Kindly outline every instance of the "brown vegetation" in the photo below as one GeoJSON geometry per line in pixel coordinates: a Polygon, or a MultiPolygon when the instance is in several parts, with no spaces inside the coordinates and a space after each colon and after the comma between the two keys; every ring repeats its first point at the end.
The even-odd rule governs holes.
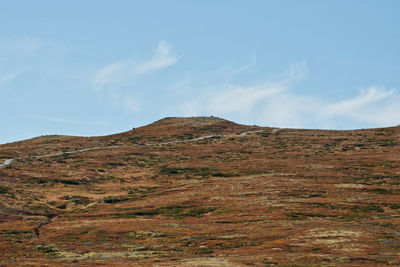
{"type": "Polygon", "coordinates": [[[62,136],[47,136],[0,146],[0,163],[7,159],[16,159],[10,164],[0,168],[0,265],[78,265],[82,266],[103,265],[140,266],[336,266],[367,266],[400,265],[400,127],[344,131],[284,129],[239,125],[222,119],[201,117],[197,118],[167,118],[147,126],[116,135],[89,138],[62,136]]]}

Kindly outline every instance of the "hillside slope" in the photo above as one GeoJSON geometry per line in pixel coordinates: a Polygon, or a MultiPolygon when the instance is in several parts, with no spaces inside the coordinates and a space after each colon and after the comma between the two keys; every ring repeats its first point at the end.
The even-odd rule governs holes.
{"type": "Polygon", "coordinates": [[[283,129],[241,125],[214,117],[196,117],[192,118],[169,118],[123,133],[101,137],[46,136],[0,146],[0,164],[7,159],[14,159],[0,169],[0,265],[75,265],[184,266],[311,265],[369,266],[400,264],[400,127],[346,131],[283,129]]]}

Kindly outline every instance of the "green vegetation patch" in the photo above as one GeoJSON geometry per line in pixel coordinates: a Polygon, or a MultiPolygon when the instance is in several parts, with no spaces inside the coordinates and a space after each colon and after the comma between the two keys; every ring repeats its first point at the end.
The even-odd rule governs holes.
{"type": "Polygon", "coordinates": [[[105,198],[102,200],[106,203],[112,204],[121,202],[129,200],[129,198],[127,197],[120,197],[122,196],[114,197],[110,196],[105,198]]]}
{"type": "Polygon", "coordinates": [[[10,230],[12,231],[7,231],[1,230],[0,233],[0,240],[12,243],[16,242],[18,243],[22,243],[23,240],[31,239],[33,234],[32,231],[16,231],[10,230]]]}
{"type": "Polygon", "coordinates": [[[130,188],[127,195],[123,196],[109,196],[104,198],[103,201],[106,203],[112,204],[127,201],[134,201],[145,198],[148,195],[155,192],[159,188],[155,186],[151,187],[151,186],[146,187],[145,185],[144,187],[130,188]]]}
{"type": "Polygon", "coordinates": [[[141,210],[133,212],[120,214],[115,214],[116,216],[121,217],[144,216],[149,216],[164,215],[176,219],[180,219],[186,217],[200,217],[205,214],[214,211],[218,209],[217,207],[209,207],[187,206],[181,206],[168,206],[155,209],[147,210],[141,210]]]}
{"type": "Polygon", "coordinates": [[[379,212],[384,212],[383,208],[382,208],[378,205],[374,204],[370,204],[366,206],[356,206],[352,207],[352,211],[357,212],[370,212],[374,211],[379,212]]]}
{"type": "Polygon", "coordinates": [[[206,247],[201,247],[198,252],[201,256],[202,255],[213,254],[215,252],[211,249],[206,247]]]}
{"type": "Polygon", "coordinates": [[[50,245],[38,245],[34,248],[39,251],[43,253],[47,256],[49,257],[53,257],[58,256],[59,252],[59,251],[56,246],[50,245]]]}
{"type": "Polygon", "coordinates": [[[237,176],[237,174],[229,173],[225,173],[206,167],[171,167],[163,166],[160,171],[161,176],[162,175],[174,175],[189,174],[204,177],[208,177],[212,176],[217,177],[228,177],[237,176]]]}
{"type": "Polygon", "coordinates": [[[325,208],[330,209],[336,210],[337,209],[344,209],[344,207],[345,206],[336,204],[328,203],[307,203],[307,204],[312,206],[325,208]]]}
{"type": "Polygon", "coordinates": [[[77,180],[60,179],[56,179],[52,181],[68,185],[77,185],[81,184],[81,181],[77,180]]]}
{"type": "Polygon", "coordinates": [[[391,209],[400,209],[400,204],[387,204],[387,206],[391,209]]]}
{"type": "Polygon", "coordinates": [[[127,138],[127,142],[134,143],[138,143],[143,140],[143,136],[131,136],[127,138]]]}
{"type": "Polygon", "coordinates": [[[4,186],[0,186],[0,194],[5,194],[9,193],[10,189],[9,187],[4,186]]]}
{"type": "Polygon", "coordinates": [[[125,163],[117,162],[109,162],[105,164],[112,167],[114,167],[125,166],[126,164],[125,163]]]}
{"type": "Polygon", "coordinates": [[[382,188],[374,188],[370,189],[366,189],[364,190],[372,193],[382,194],[397,195],[400,193],[399,190],[393,190],[382,188]]]}
{"type": "Polygon", "coordinates": [[[398,144],[393,140],[380,140],[378,143],[378,145],[383,147],[390,146],[395,146],[398,144]]]}
{"type": "Polygon", "coordinates": [[[128,233],[128,237],[130,238],[137,239],[144,239],[149,237],[156,238],[165,237],[168,235],[162,232],[156,231],[138,231],[136,232],[132,232],[128,233]]]}
{"type": "Polygon", "coordinates": [[[56,208],[61,209],[66,209],[67,207],[68,206],[64,203],[57,205],[56,208]]]}
{"type": "Polygon", "coordinates": [[[43,178],[35,177],[31,177],[27,179],[23,182],[30,184],[44,184],[48,182],[49,181],[43,178]]]}
{"type": "Polygon", "coordinates": [[[27,179],[23,182],[30,184],[44,184],[52,182],[56,183],[60,183],[68,185],[79,185],[83,182],[79,180],[69,179],[48,179],[41,177],[31,177],[27,179]]]}
{"type": "Polygon", "coordinates": [[[266,137],[264,138],[270,137],[271,133],[269,132],[257,132],[256,135],[258,135],[262,137],[266,137]]]}
{"type": "Polygon", "coordinates": [[[339,219],[346,221],[356,221],[366,218],[362,216],[357,213],[352,213],[350,214],[343,214],[339,216],[339,219]]]}
{"type": "Polygon", "coordinates": [[[333,215],[320,214],[318,213],[311,213],[297,212],[293,212],[286,215],[293,220],[303,220],[309,218],[318,218],[333,217],[337,217],[333,215]]]}

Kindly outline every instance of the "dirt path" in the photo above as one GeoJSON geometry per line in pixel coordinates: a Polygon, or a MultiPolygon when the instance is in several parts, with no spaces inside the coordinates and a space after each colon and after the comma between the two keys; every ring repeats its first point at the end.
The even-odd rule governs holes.
{"type": "Polygon", "coordinates": [[[157,145],[164,145],[168,144],[181,143],[197,141],[212,138],[220,138],[225,136],[223,135],[208,135],[210,136],[205,136],[191,139],[181,140],[166,142],[159,143],[155,143],[143,144],[146,145],[152,146],[157,145]]]}
{"type": "Polygon", "coordinates": [[[125,147],[123,146],[103,146],[99,147],[95,147],[82,149],[70,151],[57,153],[52,154],[48,154],[36,156],[32,156],[35,158],[43,158],[57,156],[67,154],[72,154],[89,151],[94,150],[96,150],[110,148],[125,147]]]}
{"type": "Polygon", "coordinates": [[[3,162],[5,163],[1,163],[0,166],[1,167],[3,167],[11,164],[14,160],[15,159],[7,159],[3,162]]]}
{"type": "Polygon", "coordinates": [[[244,136],[248,134],[260,132],[266,131],[264,130],[252,130],[254,131],[249,131],[241,133],[240,136],[244,136]]]}
{"type": "MultiPolygon", "coordinates": [[[[73,154],[78,153],[95,150],[114,148],[127,147],[129,146],[100,146],[98,147],[86,148],[82,149],[64,152],[49,154],[34,156],[32,157],[35,158],[44,158],[58,156],[66,154],[73,154]]],[[[169,141],[170,142],[153,143],[143,144],[141,145],[147,146],[166,145],[170,144],[183,143],[192,142],[206,139],[215,138],[221,138],[225,136],[226,135],[207,135],[209,136],[204,136],[196,138],[183,140],[169,141]]],[[[22,158],[15,158],[13,159],[7,159],[3,162],[5,163],[0,163],[0,168],[3,167],[7,166],[11,164],[16,160],[20,159],[24,159],[22,158]]],[[[244,136],[253,133],[262,132],[266,130],[252,130],[254,131],[250,131],[244,132],[239,134],[239,136],[244,136]]],[[[281,128],[279,128],[271,130],[276,133],[281,128]]]]}

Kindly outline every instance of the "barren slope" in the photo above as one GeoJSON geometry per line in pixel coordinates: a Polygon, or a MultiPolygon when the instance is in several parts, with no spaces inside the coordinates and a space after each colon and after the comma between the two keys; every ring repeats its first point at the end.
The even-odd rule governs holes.
{"type": "Polygon", "coordinates": [[[61,136],[47,136],[0,146],[0,164],[6,159],[15,159],[8,165],[0,167],[0,265],[75,265],[177,266],[215,266],[322,265],[358,266],[400,264],[400,127],[346,131],[282,129],[240,125],[214,117],[167,118],[141,128],[115,135],[89,138],[61,136]]]}

